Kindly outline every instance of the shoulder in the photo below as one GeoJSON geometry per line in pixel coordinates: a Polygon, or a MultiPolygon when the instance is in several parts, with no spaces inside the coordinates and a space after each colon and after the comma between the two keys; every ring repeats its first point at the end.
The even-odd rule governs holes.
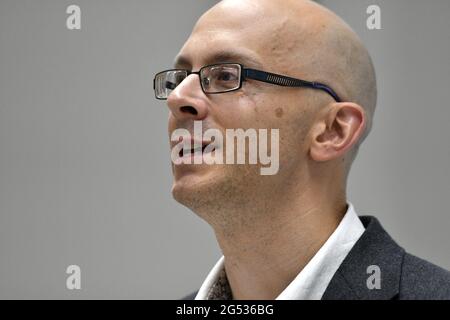
{"type": "Polygon", "coordinates": [[[419,300],[450,300],[450,272],[433,264],[408,253],[400,246],[394,240],[384,229],[376,218],[372,216],[359,216],[365,228],[365,231],[350,251],[329,284],[322,299],[350,299],[379,300],[384,299],[419,300]],[[368,266],[377,266],[379,274],[374,279],[379,278],[379,288],[375,290],[367,285],[368,266]]]}
{"type": "Polygon", "coordinates": [[[400,299],[431,299],[436,300],[441,299],[450,300],[450,272],[436,265],[408,253],[406,253],[403,260],[400,287],[400,299]]]}

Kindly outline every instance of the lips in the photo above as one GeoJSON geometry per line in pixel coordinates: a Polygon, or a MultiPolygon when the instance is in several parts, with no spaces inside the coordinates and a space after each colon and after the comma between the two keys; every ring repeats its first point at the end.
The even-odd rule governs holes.
{"type": "MultiPolygon", "coordinates": [[[[186,154],[187,155],[188,154],[191,156],[202,154],[204,154],[211,153],[213,150],[214,152],[216,148],[214,145],[209,151],[205,153],[205,150],[207,146],[213,143],[213,142],[202,141],[202,142],[192,140],[191,143],[191,147],[186,154]]],[[[180,149],[179,156],[182,157],[185,155],[184,153],[184,149],[180,149]]]]}

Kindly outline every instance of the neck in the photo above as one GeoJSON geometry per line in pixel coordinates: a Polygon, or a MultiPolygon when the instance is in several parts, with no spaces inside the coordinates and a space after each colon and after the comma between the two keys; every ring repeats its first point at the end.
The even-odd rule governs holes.
{"type": "Polygon", "coordinates": [[[301,194],[289,193],[291,198],[286,200],[286,196],[277,195],[278,200],[275,205],[259,207],[256,213],[254,209],[230,212],[233,216],[248,217],[244,220],[240,219],[239,225],[234,225],[231,229],[215,228],[216,237],[225,258],[225,269],[234,299],[262,299],[271,300],[276,298],[294,279],[326,241],[337,227],[347,209],[345,197],[328,194],[321,194],[314,188],[309,188],[301,194]]]}

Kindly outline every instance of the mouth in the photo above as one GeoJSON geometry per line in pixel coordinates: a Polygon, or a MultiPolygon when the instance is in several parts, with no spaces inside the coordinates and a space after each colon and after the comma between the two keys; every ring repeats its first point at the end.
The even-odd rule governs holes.
{"type": "Polygon", "coordinates": [[[180,158],[184,158],[182,157],[187,156],[193,157],[197,155],[203,155],[211,153],[216,150],[216,146],[213,145],[212,147],[208,148],[208,149],[205,153],[206,148],[213,142],[203,142],[201,146],[188,149],[186,153],[183,151],[185,151],[184,148],[180,150],[179,155],[180,158]]]}

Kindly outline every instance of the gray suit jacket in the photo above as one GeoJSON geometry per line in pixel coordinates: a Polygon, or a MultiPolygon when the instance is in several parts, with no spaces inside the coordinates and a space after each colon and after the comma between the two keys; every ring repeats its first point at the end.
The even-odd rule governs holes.
{"type": "MultiPolygon", "coordinates": [[[[443,299],[450,300],[450,272],[408,253],[393,240],[383,228],[375,217],[369,216],[359,216],[366,230],[351,250],[331,280],[322,298],[324,300],[356,300],[360,299],[371,300],[393,300],[398,299],[402,300],[421,299],[443,299]],[[380,276],[379,288],[371,286],[373,278],[377,274],[372,270],[367,268],[374,265],[379,267],[378,271],[380,276]]],[[[191,300],[195,298],[197,291],[183,298],[183,300],[191,300]]]]}

